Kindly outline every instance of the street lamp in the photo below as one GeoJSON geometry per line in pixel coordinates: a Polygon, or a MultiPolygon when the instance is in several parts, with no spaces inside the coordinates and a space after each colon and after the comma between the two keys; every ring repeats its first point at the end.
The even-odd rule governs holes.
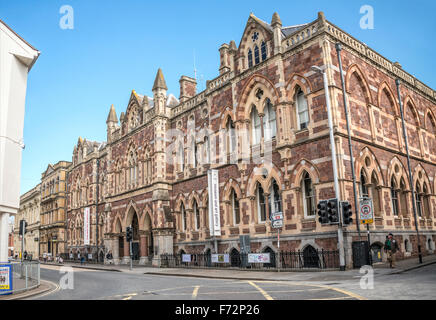
{"type": "MultiPolygon", "coordinates": [[[[334,181],[335,196],[338,201],[340,201],[337,165],[336,152],[334,137],[333,126],[329,93],[329,89],[327,75],[324,70],[317,66],[312,66],[311,69],[315,72],[322,75],[323,77],[324,88],[327,108],[328,120],[329,131],[331,148],[332,156],[332,165],[333,169],[334,181]]],[[[341,271],[345,271],[345,262],[344,243],[342,225],[342,215],[339,214],[338,236],[340,267],[341,271]]]]}

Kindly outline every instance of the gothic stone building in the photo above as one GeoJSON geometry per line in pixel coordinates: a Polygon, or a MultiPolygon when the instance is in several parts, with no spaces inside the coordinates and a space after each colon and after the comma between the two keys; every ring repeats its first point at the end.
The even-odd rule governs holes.
{"type": "MultiPolygon", "coordinates": [[[[342,43],[342,57],[350,115],[352,147],[360,196],[370,196],[374,201],[375,221],[370,227],[372,249],[378,253],[388,232],[393,232],[401,244],[401,256],[417,255],[417,239],[414,223],[411,194],[395,79],[401,79],[401,97],[404,108],[410,148],[421,242],[424,254],[433,253],[436,237],[436,92],[403,70],[399,64],[391,62],[326,20],[321,12],[315,21],[302,25],[285,27],[276,12],[269,24],[250,14],[238,46],[233,40],[219,48],[220,60],[219,77],[207,82],[205,91],[197,93],[195,79],[185,76],[180,77],[180,98],[168,93],[162,70],[158,70],[151,98],[132,91],[126,111],[121,113],[119,122],[113,105],[107,119],[107,142],[103,144],[88,144],[80,140],[74,151],[72,170],[67,181],[71,187],[68,198],[68,239],[70,247],[83,248],[83,206],[91,207],[91,223],[95,223],[98,214],[101,250],[112,252],[116,263],[129,263],[130,250],[125,238],[126,226],[133,226],[133,258],[141,263],[159,264],[159,255],[163,253],[206,253],[215,250],[209,230],[208,189],[207,169],[216,169],[219,173],[221,235],[218,239],[218,253],[232,253],[240,250],[239,235],[250,235],[251,252],[277,251],[277,231],[270,226],[269,214],[281,211],[284,215],[280,250],[337,249],[337,226],[321,226],[316,216],[316,202],[335,197],[325,95],[322,76],[312,70],[311,66],[318,66],[327,72],[332,110],[341,199],[350,201],[354,208],[352,177],[340,75],[335,44],[342,43]],[[95,203],[96,187],[100,186],[98,208],[95,203]]],[[[359,239],[356,223],[344,229],[347,266],[351,265],[351,242],[359,239]]]]}

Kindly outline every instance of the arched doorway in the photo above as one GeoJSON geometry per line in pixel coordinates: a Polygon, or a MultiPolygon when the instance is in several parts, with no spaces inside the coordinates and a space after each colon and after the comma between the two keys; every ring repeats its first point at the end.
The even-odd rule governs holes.
{"type": "Polygon", "coordinates": [[[266,268],[275,268],[276,266],[276,258],[275,253],[270,247],[266,247],[263,251],[263,253],[269,253],[270,255],[270,263],[265,263],[264,266],[266,268]]]}
{"type": "Polygon", "coordinates": [[[139,244],[140,246],[139,239],[139,227],[138,218],[136,212],[135,212],[132,219],[132,224],[131,222],[133,236],[132,243],[132,253],[131,251],[132,260],[137,261],[139,261],[140,256],[139,251],[139,244]]]}
{"type": "Polygon", "coordinates": [[[211,249],[209,248],[205,251],[204,255],[205,265],[208,267],[210,267],[212,262],[211,261],[211,249]]]}
{"type": "Polygon", "coordinates": [[[318,253],[316,249],[309,245],[303,250],[303,256],[304,268],[318,268],[320,267],[320,263],[318,253]]]}
{"type": "Polygon", "coordinates": [[[233,248],[230,253],[230,262],[232,267],[239,267],[241,263],[239,251],[234,248],[233,248]]]}

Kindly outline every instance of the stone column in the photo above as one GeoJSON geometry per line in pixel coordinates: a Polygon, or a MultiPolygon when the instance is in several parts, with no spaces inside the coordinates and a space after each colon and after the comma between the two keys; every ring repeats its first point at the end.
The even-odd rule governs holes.
{"type": "Polygon", "coordinates": [[[160,267],[161,266],[160,255],[167,253],[168,254],[173,254],[173,230],[168,228],[163,228],[154,230],[153,229],[154,242],[154,246],[156,250],[153,257],[152,265],[160,267]]]}
{"type": "Polygon", "coordinates": [[[124,244],[124,248],[123,257],[121,263],[122,264],[129,264],[130,262],[130,243],[126,241],[126,237],[123,238],[124,244]]]}
{"type": "Polygon", "coordinates": [[[140,259],[139,264],[141,265],[145,265],[148,260],[148,233],[140,231],[139,238],[140,236],[140,259]]]}

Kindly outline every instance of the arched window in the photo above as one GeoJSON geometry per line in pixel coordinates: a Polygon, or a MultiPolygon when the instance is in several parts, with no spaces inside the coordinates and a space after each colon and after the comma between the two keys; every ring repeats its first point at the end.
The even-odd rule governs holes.
{"type": "Polygon", "coordinates": [[[132,150],[129,155],[128,165],[129,167],[129,172],[128,176],[129,180],[129,184],[131,188],[135,186],[136,185],[137,177],[137,166],[136,155],[132,150]]]}
{"type": "Polygon", "coordinates": [[[391,196],[393,212],[394,216],[398,216],[398,196],[397,187],[395,181],[394,176],[392,176],[391,181],[391,196]]]}
{"type": "Polygon", "coordinates": [[[199,230],[200,228],[200,213],[198,207],[197,202],[195,199],[193,205],[194,222],[194,226],[195,230],[199,230]]]}
{"type": "Polygon", "coordinates": [[[268,97],[265,101],[264,112],[265,116],[263,117],[264,131],[264,136],[266,141],[268,141],[276,137],[276,114],[274,110],[271,102],[269,98],[268,97]]]}
{"type": "Polygon", "coordinates": [[[261,123],[259,115],[257,110],[255,106],[253,106],[251,113],[252,132],[252,136],[253,144],[259,144],[261,140],[261,123]]]}
{"type": "Polygon", "coordinates": [[[260,184],[258,182],[256,192],[257,204],[258,218],[259,222],[265,222],[266,220],[266,205],[264,191],[260,184]]]}
{"type": "Polygon", "coordinates": [[[259,49],[257,45],[255,45],[254,50],[255,65],[259,64],[260,62],[259,49]]]}
{"type": "Polygon", "coordinates": [[[279,186],[278,185],[274,179],[273,178],[271,188],[270,186],[269,202],[271,210],[270,211],[270,215],[275,213],[282,212],[282,204],[279,186]]]}
{"type": "Polygon", "coordinates": [[[415,197],[416,201],[417,211],[419,217],[422,217],[422,201],[421,188],[419,182],[416,183],[415,197]]]}
{"type": "Polygon", "coordinates": [[[233,221],[233,225],[239,225],[240,221],[240,214],[239,201],[237,198],[236,193],[234,189],[232,189],[231,194],[231,201],[232,211],[233,221]]]}
{"type": "Polygon", "coordinates": [[[236,144],[236,132],[234,122],[229,118],[226,126],[226,130],[227,142],[226,140],[227,148],[227,153],[229,154],[233,154],[231,153],[235,152],[236,144]]]}
{"type": "Polygon", "coordinates": [[[181,225],[182,231],[186,231],[187,222],[186,217],[186,213],[183,203],[181,205],[181,210],[180,208],[181,214],[181,225]]]}
{"type": "Polygon", "coordinates": [[[210,156],[211,152],[210,151],[210,141],[208,136],[207,135],[204,139],[204,143],[203,144],[204,150],[203,155],[205,164],[210,164],[211,161],[210,156]]]}
{"type": "Polygon", "coordinates": [[[196,168],[197,166],[197,156],[198,150],[197,145],[195,141],[195,139],[193,136],[191,143],[190,156],[191,154],[191,163],[193,168],[196,168]]]}
{"type": "Polygon", "coordinates": [[[407,200],[406,185],[404,180],[402,177],[400,184],[401,193],[400,194],[400,198],[401,212],[403,216],[408,216],[407,200]]]}
{"type": "Polygon", "coordinates": [[[267,49],[266,44],[263,40],[261,44],[261,49],[262,61],[266,60],[267,56],[267,49]]]}
{"type": "Polygon", "coordinates": [[[367,180],[363,170],[361,172],[360,178],[360,182],[359,186],[361,198],[362,197],[368,198],[369,196],[369,194],[367,186],[367,180]]]}
{"type": "Polygon", "coordinates": [[[313,188],[312,181],[309,174],[305,171],[302,177],[303,177],[302,182],[302,187],[303,203],[304,217],[311,217],[315,216],[315,201],[314,192],[313,188]]]}
{"type": "Polygon", "coordinates": [[[253,58],[252,51],[250,48],[248,51],[248,66],[250,69],[253,65],[253,58]]]}
{"type": "Polygon", "coordinates": [[[307,127],[309,123],[309,117],[308,106],[306,98],[303,91],[302,91],[300,87],[297,87],[296,93],[295,100],[297,104],[297,115],[298,129],[302,130],[303,129],[307,128],[307,127]]]}
{"type": "Polygon", "coordinates": [[[179,146],[178,158],[180,159],[178,159],[179,165],[179,169],[182,173],[184,170],[184,150],[182,142],[179,146]]]}
{"type": "Polygon", "coordinates": [[[424,195],[422,200],[423,202],[423,209],[424,217],[429,218],[430,218],[430,210],[429,195],[427,187],[427,184],[424,183],[423,188],[423,193],[424,195]]]}

